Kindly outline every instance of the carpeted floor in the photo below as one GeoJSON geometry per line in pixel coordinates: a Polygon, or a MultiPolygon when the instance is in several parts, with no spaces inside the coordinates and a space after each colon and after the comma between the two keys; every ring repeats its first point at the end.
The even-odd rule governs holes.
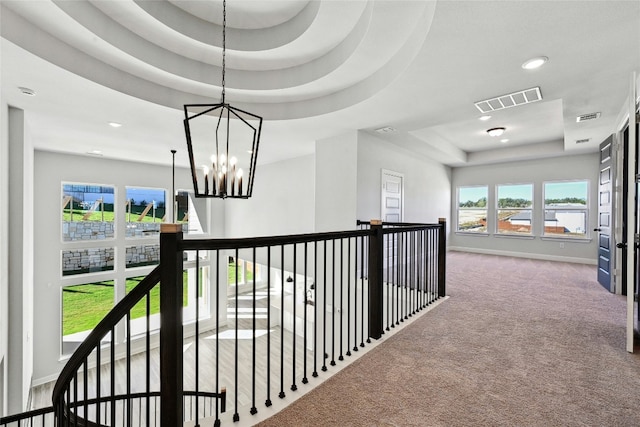
{"type": "Polygon", "coordinates": [[[424,315],[279,413],[257,426],[640,426],[640,355],[625,352],[626,298],[606,292],[596,281],[596,267],[592,266],[455,252],[449,252],[447,263],[447,293],[451,298],[424,315]]]}

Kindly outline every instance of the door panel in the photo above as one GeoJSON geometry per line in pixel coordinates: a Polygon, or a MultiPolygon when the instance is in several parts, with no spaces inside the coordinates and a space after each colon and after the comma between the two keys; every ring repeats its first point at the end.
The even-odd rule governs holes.
{"type": "Polygon", "coordinates": [[[397,174],[385,171],[383,171],[382,176],[382,218],[384,222],[402,222],[403,190],[403,178],[401,174],[397,174]]]}
{"type": "Polygon", "coordinates": [[[611,205],[613,186],[612,174],[613,160],[613,136],[611,136],[600,144],[600,161],[598,211],[598,226],[595,231],[599,232],[598,243],[598,282],[609,291],[612,291],[611,286],[612,255],[611,244],[611,225],[612,215],[611,205]]]}

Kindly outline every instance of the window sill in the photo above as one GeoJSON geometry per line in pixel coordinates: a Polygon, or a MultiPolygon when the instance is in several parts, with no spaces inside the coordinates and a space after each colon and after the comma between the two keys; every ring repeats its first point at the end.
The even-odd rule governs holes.
{"type": "Polygon", "coordinates": [[[493,236],[497,238],[519,239],[531,240],[535,239],[535,236],[531,235],[508,234],[502,233],[495,233],[493,236]]]}
{"type": "Polygon", "coordinates": [[[456,235],[465,236],[488,237],[489,237],[489,233],[485,232],[472,232],[456,231],[455,233],[456,235]]]}
{"type": "Polygon", "coordinates": [[[541,236],[540,239],[546,241],[560,241],[564,242],[581,243],[591,243],[593,239],[589,237],[580,238],[578,237],[561,237],[541,236]]]}

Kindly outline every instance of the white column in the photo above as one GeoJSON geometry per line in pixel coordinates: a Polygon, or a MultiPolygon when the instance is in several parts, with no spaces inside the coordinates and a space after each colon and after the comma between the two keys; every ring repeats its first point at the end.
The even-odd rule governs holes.
{"type": "MultiPolygon", "coordinates": [[[[33,370],[33,280],[34,250],[33,239],[34,217],[33,185],[34,161],[33,149],[30,144],[25,123],[25,111],[9,106],[8,115],[8,248],[8,317],[9,327],[6,367],[7,365],[7,395],[8,413],[22,412],[26,409],[33,370]]],[[[55,205],[52,212],[57,210],[55,205]]]]}

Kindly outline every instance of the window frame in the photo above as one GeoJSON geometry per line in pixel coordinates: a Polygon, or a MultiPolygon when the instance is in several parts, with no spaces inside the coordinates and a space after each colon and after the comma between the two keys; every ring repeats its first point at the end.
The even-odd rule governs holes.
{"type": "Polygon", "coordinates": [[[494,203],[495,211],[493,217],[495,222],[494,227],[494,235],[500,237],[512,237],[533,238],[536,234],[534,233],[535,225],[534,213],[535,211],[535,184],[532,182],[523,182],[521,183],[511,183],[495,184],[494,203]],[[531,190],[530,200],[531,204],[529,207],[520,208],[514,207],[506,208],[502,208],[499,206],[500,200],[500,187],[514,187],[516,186],[529,186],[531,190]],[[517,211],[521,212],[526,211],[530,211],[529,228],[529,233],[513,231],[500,231],[500,212],[506,210],[517,211]]]}
{"type": "Polygon", "coordinates": [[[572,240],[587,241],[591,239],[589,226],[590,212],[590,197],[591,183],[589,179],[568,179],[564,180],[550,180],[542,182],[542,212],[545,223],[542,228],[541,238],[547,240],[553,239],[564,240],[572,240]],[[570,183],[582,183],[582,182],[586,184],[586,190],[585,195],[586,199],[584,208],[572,207],[564,207],[560,209],[548,208],[546,202],[547,184],[570,183]],[[577,235],[564,236],[560,234],[546,233],[546,215],[548,210],[559,211],[557,210],[580,212],[584,211],[584,232],[583,236],[577,235]]]}
{"type": "Polygon", "coordinates": [[[460,233],[472,235],[489,235],[488,221],[489,207],[489,185],[483,184],[477,185],[463,185],[457,186],[456,191],[456,233],[460,233]],[[460,208],[460,190],[464,188],[484,188],[486,191],[486,197],[487,201],[484,209],[482,208],[460,208]],[[479,210],[485,210],[485,222],[484,231],[465,230],[460,228],[460,212],[465,209],[481,211],[479,210]]]}

